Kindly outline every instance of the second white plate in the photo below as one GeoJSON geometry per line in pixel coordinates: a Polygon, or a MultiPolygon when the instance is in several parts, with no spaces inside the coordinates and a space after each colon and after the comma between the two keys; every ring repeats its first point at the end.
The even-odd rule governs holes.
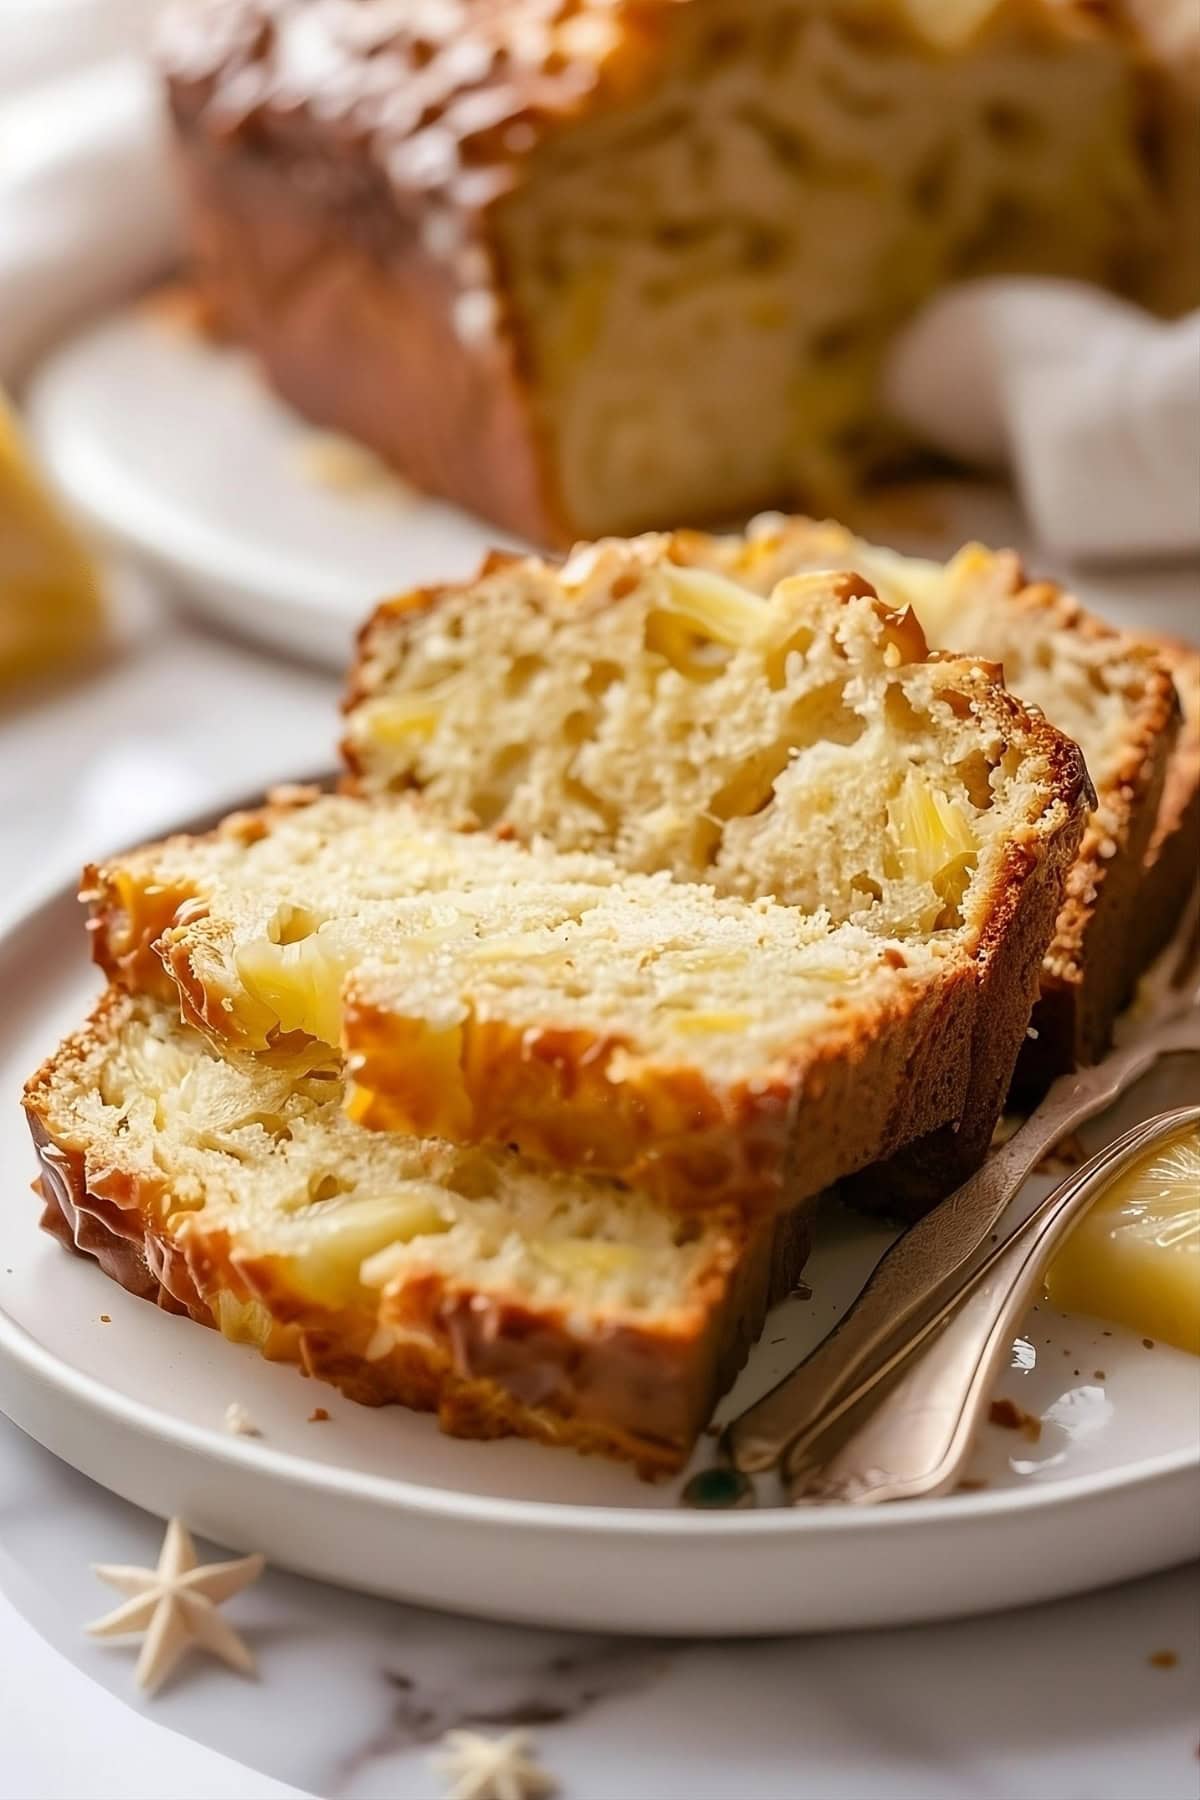
{"type": "Polygon", "coordinates": [[[272,395],[245,352],[211,344],[148,305],[95,324],[48,359],[32,385],[27,410],[33,441],[46,468],[73,508],[102,535],[140,556],[193,606],[229,629],[342,670],[349,662],[354,631],[378,598],[405,587],[466,577],[503,534],[456,509],[419,495],[368,462],[359,480],[354,449],[316,433],[272,395]]]}

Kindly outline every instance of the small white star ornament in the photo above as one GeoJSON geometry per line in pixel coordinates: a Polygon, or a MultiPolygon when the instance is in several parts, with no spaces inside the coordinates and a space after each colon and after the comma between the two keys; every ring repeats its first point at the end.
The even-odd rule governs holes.
{"type": "Polygon", "coordinates": [[[557,1792],[556,1780],[531,1756],[531,1738],[527,1731],[514,1731],[500,1738],[490,1738],[465,1730],[450,1730],[442,1738],[447,1752],[430,1758],[432,1766],[454,1784],[448,1791],[447,1800],[540,1800],[557,1792]]]}
{"type": "Polygon", "coordinates": [[[252,1653],[217,1611],[218,1606],[259,1578],[266,1561],[260,1553],[227,1562],[198,1567],[194,1543],[183,1521],[173,1517],[169,1522],[156,1570],[123,1565],[93,1564],[96,1577],[130,1597],[112,1612],[84,1627],[89,1635],[105,1638],[144,1633],[144,1640],[135,1672],[136,1683],[150,1694],[158,1688],[193,1644],[241,1673],[252,1676],[256,1671],[252,1653]]]}

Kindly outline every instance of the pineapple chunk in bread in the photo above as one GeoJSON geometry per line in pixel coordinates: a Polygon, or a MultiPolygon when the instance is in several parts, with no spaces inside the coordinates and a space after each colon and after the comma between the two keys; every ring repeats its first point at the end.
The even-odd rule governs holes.
{"type": "MultiPolygon", "coordinates": [[[[358,791],[419,791],[425,807],[571,848],[599,849],[631,869],[659,869],[749,897],[762,895],[915,941],[954,933],[979,982],[955,1125],[905,1178],[917,1207],[951,1186],[982,1158],[1011,1077],[1088,799],[1078,750],[1006,694],[993,667],[979,661],[930,656],[912,614],[884,606],[861,576],[829,573],[771,585],[716,569],[721,541],[682,533],[581,548],[561,570],[539,561],[493,559],[473,585],[420,592],[383,605],[365,629],[347,708],[345,750],[358,791]]],[[[913,1111],[922,1110],[916,1070],[909,1072],[913,1111]]]]}
{"type": "MultiPolygon", "coordinates": [[[[856,538],[836,524],[767,517],[755,523],[746,538],[692,539],[698,559],[765,590],[797,570],[852,567],[866,575],[893,605],[913,607],[930,642],[957,652],[985,656],[1003,665],[1007,685],[1081,746],[1095,790],[1095,803],[1066,887],[1054,934],[1044,959],[1039,1003],[1018,1070],[1020,1087],[1034,1092],[1063,1069],[1094,1061],[1107,1048],[1116,1014],[1130,997],[1142,960],[1139,917],[1148,907],[1173,917],[1181,907],[1187,884],[1175,879],[1173,896],[1146,893],[1147,862],[1175,752],[1179,710],[1172,673],[1161,645],[1114,629],[1086,611],[1075,598],[1054,583],[1027,580],[1016,555],[969,544],[945,565],[896,554],[856,538]]],[[[1188,749],[1181,745],[1172,794],[1187,786],[1188,749]]],[[[1180,657],[1181,686],[1186,683],[1186,658],[1180,657]]]]}
{"type": "Polygon", "coordinates": [[[985,864],[999,854],[987,836],[968,837],[967,805],[945,800],[912,769],[896,772],[891,803],[905,840],[874,848],[882,889],[894,856],[905,928],[893,931],[877,907],[862,920],[834,922],[826,911],[718,896],[706,885],[623,871],[613,858],[532,847],[438,825],[406,798],[361,799],[298,791],[201,839],[177,838],[120,859],[89,876],[101,962],[135,986],[156,987],[165,969],[179,990],[185,1017],[216,1042],[270,1057],[307,1041],[342,1047],[352,1075],[349,1108],[361,1123],[463,1140],[511,1143],[537,1158],[623,1177],[677,1206],[777,1208],[894,1149],[914,1127],[954,1118],[964,1102],[962,1048],[971,1033],[973,988],[967,927],[911,925],[909,861],[928,882],[948,870],[953,886],[928,909],[957,905],[959,864],[985,864]],[[907,1091],[914,1068],[927,1073],[916,1099],[907,1091]]]}
{"type": "Polygon", "coordinates": [[[436,1411],[443,1429],[465,1437],[523,1436],[634,1459],[647,1474],[678,1467],[763,1322],[772,1272],[781,1289],[799,1273],[805,1249],[802,1227],[748,1236],[737,1219],[718,1214],[684,1222],[637,1192],[596,1178],[536,1171],[515,1155],[362,1130],[344,1115],[340,1071],[311,1050],[276,1067],[236,1055],[221,1059],[161,1001],[110,990],[86,1025],[26,1085],[25,1104],[41,1160],[46,1224],[130,1290],[333,1382],[355,1400],[436,1411]]]}

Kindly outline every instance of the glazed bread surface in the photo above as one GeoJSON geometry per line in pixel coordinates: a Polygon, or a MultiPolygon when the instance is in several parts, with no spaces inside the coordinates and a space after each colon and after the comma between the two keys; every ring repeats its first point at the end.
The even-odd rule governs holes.
{"type": "MultiPolygon", "coordinates": [[[[762,1323],[773,1265],[770,1233],[751,1239],[733,1216],[680,1220],[635,1191],[600,1179],[534,1169],[515,1155],[363,1130],[346,1117],[337,1062],[310,1047],[272,1065],[234,1054],[220,1057],[163,1002],[110,990],[92,1017],[28,1082],[24,1102],[40,1156],[47,1225],[134,1292],[334,1383],[355,1400],[435,1411],[444,1430],[467,1437],[522,1436],[633,1459],[646,1474],[678,1467],[762,1323]]],[[[804,1262],[803,1232],[776,1238],[773,1277],[784,1288],[804,1262]]]]}
{"type": "Polygon", "coordinates": [[[1021,1059],[1020,1086],[1031,1093],[1065,1068],[1094,1061],[1107,1050],[1117,1013],[1130,998],[1145,956],[1139,944],[1143,915],[1151,911],[1168,933],[1189,885],[1173,872],[1187,798],[1196,785],[1194,730],[1177,737],[1182,693],[1190,674],[1187,652],[1167,650],[1154,638],[1139,639],[1105,624],[1056,583],[1027,579],[1017,555],[969,544],[945,564],[902,555],[862,540],[833,523],[763,516],[744,538],[692,539],[696,559],[763,589],[801,569],[854,568],[869,578],[892,605],[913,608],[930,642],[955,652],[984,656],[1002,665],[1007,686],[1081,746],[1095,793],[1095,803],[1069,875],[1052,939],[1043,961],[1041,996],[1021,1059]],[[1161,854],[1168,866],[1158,894],[1146,885],[1161,854]]]}
{"type": "Polygon", "coordinates": [[[198,276],[223,325],[255,350],[275,383],[306,415],[367,442],[413,480],[538,541],[741,515],[777,501],[830,505],[903,441],[877,402],[879,370],[893,333],[930,292],[952,281],[1002,270],[1091,280],[1175,313],[1200,298],[1196,107],[1170,57],[1156,56],[1117,8],[1020,0],[938,5],[896,0],[456,0],[399,8],[385,0],[187,0],[171,9],[161,37],[198,276]]]}

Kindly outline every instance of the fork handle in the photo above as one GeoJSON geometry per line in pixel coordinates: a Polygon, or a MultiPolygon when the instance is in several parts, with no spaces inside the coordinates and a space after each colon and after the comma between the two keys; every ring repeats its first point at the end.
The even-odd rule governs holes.
{"type": "Polygon", "coordinates": [[[1145,1147],[1200,1117],[1200,1108],[1181,1108],[1134,1127],[1042,1201],[1021,1227],[984,1262],[942,1309],[943,1329],[921,1353],[909,1358],[898,1383],[867,1409],[856,1406],[826,1455],[826,1434],[822,1432],[788,1471],[793,1501],[846,1501],[859,1504],[937,1495],[954,1485],[971,1450],[979,1417],[1052,1250],[1084,1212],[1145,1147]]]}
{"type": "Polygon", "coordinates": [[[963,1186],[912,1227],[887,1252],[838,1326],[801,1365],[727,1426],[721,1441],[723,1455],[739,1470],[751,1474],[769,1470],[819,1428],[826,1413],[865,1370],[884,1361],[890,1346],[911,1334],[912,1325],[938,1303],[993,1230],[1035,1165],[1063,1136],[1103,1110],[1169,1050],[1192,1047],[1186,1019],[1173,1028],[1124,1048],[1091,1069],[1060,1077],[1022,1127],[963,1186]]]}

